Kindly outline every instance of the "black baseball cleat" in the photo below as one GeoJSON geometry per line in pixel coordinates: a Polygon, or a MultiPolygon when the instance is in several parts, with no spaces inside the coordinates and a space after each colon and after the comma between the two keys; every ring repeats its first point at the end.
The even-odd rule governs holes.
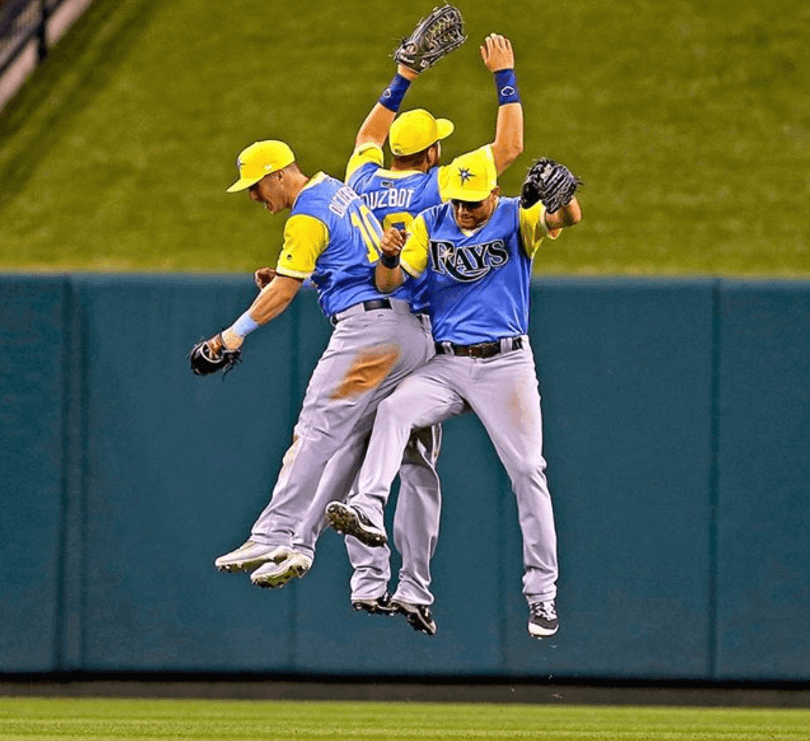
{"type": "Polygon", "coordinates": [[[551,636],[557,633],[559,626],[555,600],[550,601],[536,602],[529,605],[529,613],[528,631],[533,638],[540,639],[551,636]]]}
{"type": "Polygon", "coordinates": [[[387,536],[384,530],[376,527],[363,512],[356,508],[338,501],[334,501],[327,505],[325,514],[328,523],[339,533],[353,536],[369,547],[381,547],[387,543],[387,536]]]}
{"type": "Polygon", "coordinates": [[[409,624],[416,630],[430,636],[435,635],[437,631],[437,626],[431,615],[430,609],[428,605],[419,605],[397,600],[392,600],[391,605],[396,611],[405,616],[409,624]]]}
{"type": "Polygon", "coordinates": [[[382,595],[373,599],[360,599],[352,600],[352,606],[357,611],[363,611],[371,615],[383,615],[392,616],[397,613],[397,609],[391,605],[389,593],[387,591],[382,595]]]}

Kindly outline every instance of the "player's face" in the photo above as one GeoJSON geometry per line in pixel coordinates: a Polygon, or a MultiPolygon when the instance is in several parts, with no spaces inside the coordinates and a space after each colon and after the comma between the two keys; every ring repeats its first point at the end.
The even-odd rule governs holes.
{"type": "Polygon", "coordinates": [[[497,200],[498,188],[492,191],[489,197],[483,200],[473,202],[454,199],[452,201],[456,223],[463,229],[469,230],[476,229],[487,221],[491,216],[494,211],[497,200]]]}
{"type": "Polygon", "coordinates": [[[249,188],[249,193],[251,200],[264,204],[264,207],[273,214],[278,213],[284,209],[286,205],[279,171],[266,176],[249,188]]]}

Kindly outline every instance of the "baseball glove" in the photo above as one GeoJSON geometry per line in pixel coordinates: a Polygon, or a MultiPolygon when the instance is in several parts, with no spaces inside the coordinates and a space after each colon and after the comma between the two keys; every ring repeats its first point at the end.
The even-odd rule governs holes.
{"type": "Polygon", "coordinates": [[[564,206],[568,205],[574,197],[578,188],[582,185],[581,179],[574,175],[567,167],[547,158],[541,158],[533,164],[528,173],[522,187],[521,196],[521,204],[522,208],[528,208],[541,201],[549,214],[555,212],[564,206]]]}
{"type": "Polygon", "coordinates": [[[439,60],[462,45],[467,38],[464,32],[463,21],[460,11],[454,6],[448,4],[436,8],[426,17],[420,21],[409,37],[401,40],[400,44],[393,54],[393,58],[398,64],[402,64],[417,72],[421,72],[436,64],[439,60]]]}
{"type": "MultiPolygon", "coordinates": [[[[223,378],[237,363],[241,362],[241,349],[231,350],[224,349],[224,342],[218,354],[213,353],[207,341],[200,341],[190,351],[189,358],[192,371],[195,375],[208,375],[223,370],[223,378]]],[[[220,343],[222,338],[220,333],[220,343]]]]}

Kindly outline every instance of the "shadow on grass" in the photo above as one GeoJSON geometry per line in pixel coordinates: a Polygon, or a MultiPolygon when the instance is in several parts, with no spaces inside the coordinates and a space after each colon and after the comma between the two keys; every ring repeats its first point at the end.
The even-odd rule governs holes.
{"type": "Polygon", "coordinates": [[[0,182],[4,183],[0,196],[0,213],[6,207],[11,197],[20,191],[36,170],[38,165],[57,143],[70,119],[91,104],[93,99],[106,85],[150,22],[156,9],[161,5],[160,0],[96,0],[76,22],[0,113],[0,182]]]}

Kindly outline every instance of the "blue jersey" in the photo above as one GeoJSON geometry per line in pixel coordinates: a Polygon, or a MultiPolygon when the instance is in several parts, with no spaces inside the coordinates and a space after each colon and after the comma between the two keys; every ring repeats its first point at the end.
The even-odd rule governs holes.
{"type": "MultiPolygon", "coordinates": [[[[374,162],[367,162],[356,169],[349,177],[348,183],[360,196],[385,229],[392,226],[402,230],[407,229],[413,219],[419,212],[442,202],[439,190],[439,168],[434,168],[426,173],[411,171],[392,171],[384,169],[374,162]]],[[[411,280],[395,292],[392,296],[409,301],[414,312],[425,310],[428,302],[424,280],[411,280]]]]}
{"type": "MultiPolygon", "coordinates": [[[[450,165],[438,166],[426,172],[410,170],[394,171],[383,168],[383,154],[381,148],[368,142],[357,148],[348,163],[346,182],[357,192],[385,229],[392,227],[406,230],[417,214],[424,210],[442,203],[444,190],[450,177],[450,165]]],[[[413,311],[422,311],[427,307],[428,301],[425,280],[410,280],[392,295],[409,301],[413,311]]],[[[494,157],[489,143],[478,150],[483,156],[494,157]]]]}
{"type": "Polygon", "coordinates": [[[334,178],[318,173],[298,194],[285,227],[285,242],[278,260],[277,272],[283,275],[311,280],[319,294],[319,303],[325,315],[330,316],[362,301],[387,297],[376,289],[374,281],[374,265],[377,259],[381,228],[378,221],[353,190],[334,178]]]}
{"type": "Polygon", "coordinates": [[[522,210],[518,198],[500,198],[493,213],[485,224],[471,233],[463,233],[455,221],[452,203],[425,210],[412,224],[411,234],[402,255],[403,267],[412,274],[426,274],[433,334],[436,341],[467,345],[526,334],[528,330],[532,254],[546,233],[542,209],[522,210]]]}
{"type": "Polygon", "coordinates": [[[383,169],[373,162],[369,162],[358,167],[348,179],[348,183],[360,196],[364,202],[380,221],[384,229],[393,226],[404,230],[418,213],[442,202],[439,191],[438,168],[434,168],[426,173],[414,171],[392,171],[383,169]]]}

